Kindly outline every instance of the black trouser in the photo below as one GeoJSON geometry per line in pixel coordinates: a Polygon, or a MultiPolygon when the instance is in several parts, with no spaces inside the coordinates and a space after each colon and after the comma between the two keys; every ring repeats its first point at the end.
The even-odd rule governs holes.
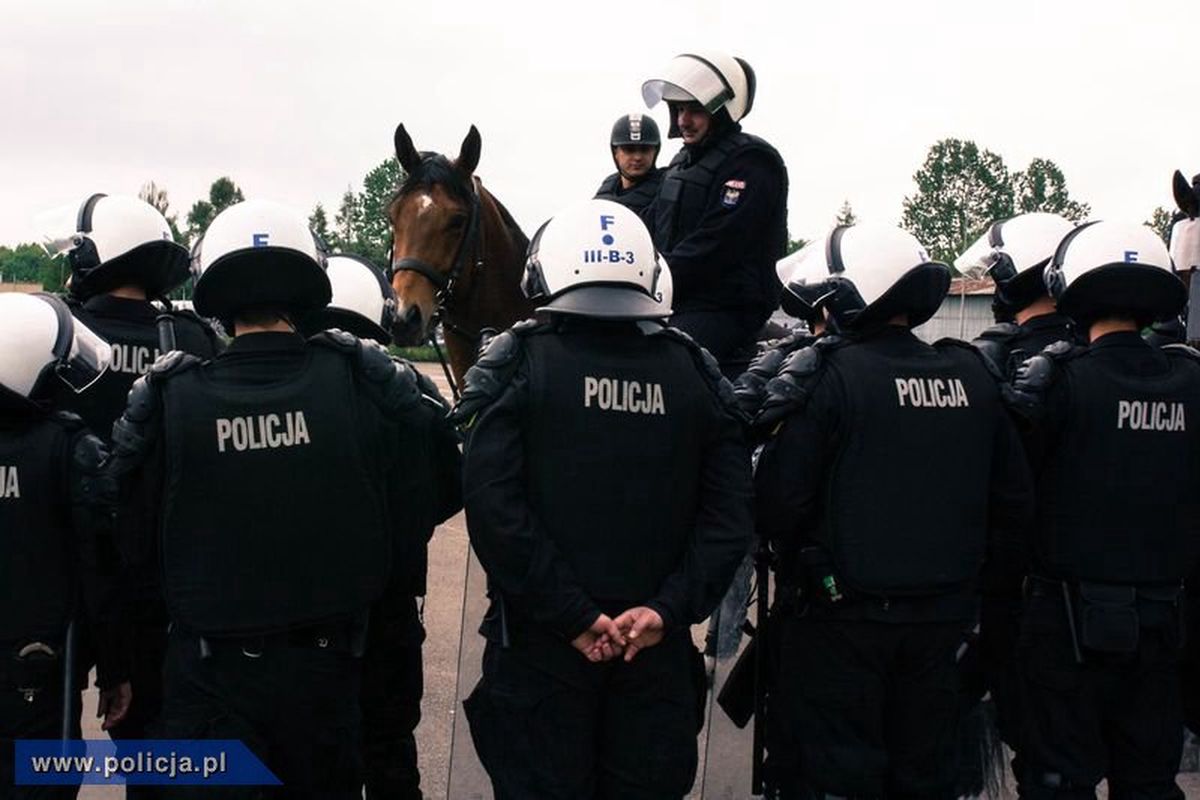
{"type": "Polygon", "coordinates": [[[477,753],[492,782],[496,800],[665,800],[684,797],[694,782],[698,762],[696,737],[702,722],[704,682],[702,660],[686,631],[677,632],[656,646],[640,652],[632,662],[589,663],[565,641],[505,649],[491,642],[485,648],[482,679],[464,704],[477,753]]]}
{"type": "Polygon", "coordinates": [[[756,336],[769,315],[757,312],[714,311],[679,311],[670,317],[669,324],[687,333],[714,356],[726,377],[732,380],[745,371],[755,354],[756,336]]]}
{"type": "MultiPolygon", "coordinates": [[[[130,679],[132,699],[128,713],[118,726],[107,732],[113,741],[150,738],[149,731],[161,714],[163,697],[163,666],[167,644],[167,622],[158,623],[147,620],[136,622],[130,631],[130,643],[133,651],[130,661],[130,679]]],[[[127,800],[149,800],[158,796],[157,786],[126,786],[127,800]]]]}
{"type": "Polygon", "coordinates": [[[904,624],[781,615],[777,630],[780,650],[779,675],[771,717],[771,760],[782,798],[808,798],[810,791],[844,796],[935,799],[954,797],[956,737],[960,710],[959,673],[955,661],[965,622],[904,624]]]}
{"type": "Polygon", "coordinates": [[[1063,595],[1042,585],[1028,598],[1023,616],[1018,651],[1022,696],[1022,725],[1017,774],[1021,798],[1095,798],[1095,786],[1107,776],[1111,800],[1184,798],[1174,781],[1182,754],[1183,730],[1178,673],[1179,624],[1172,608],[1140,608],[1142,621],[1136,651],[1125,654],[1105,654],[1082,649],[1083,663],[1077,661],[1063,595]]]}
{"type": "Polygon", "coordinates": [[[1195,734],[1200,736],[1200,587],[1193,586],[1189,579],[1189,592],[1185,616],[1187,623],[1186,639],[1180,660],[1184,719],[1187,726],[1195,734]]]}
{"type": "Polygon", "coordinates": [[[1001,737],[1006,744],[1015,749],[1018,744],[1020,732],[1020,696],[1017,659],[1016,655],[1021,613],[1021,602],[1018,598],[996,597],[984,597],[981,608],[980,661],[987,687],[991,694],[996,713],[996,723],[1001,737]]]}
{"type": "MultiPolygon", "coordinates": [[[[60,739],[62,731],[63,690],[60,661],[55,660],[46,663],[44,669],[30,670],[23,668],[19,670],[8,664],[0,664],[0,800],[71,800],[77,796],[79,786],[15,786],[14,741],[21,739],[60,739]],[[20,692],[16,687],[33,688],[35,683],[39,690],[31,694],[20,692]],[[40,680],[33,672],[42,672],[40,680]]],[[[78,691],[74,696],[76,707],[72,712],[73,729],[70,736],[77,739],[82,735],[78,725],[81,699],[78,691]]],[[[2,652],[5,659],[9,655],[6,647],[2,652]]]]}
{"type": "Polygon", "coordinates": [[[420,800],[422,796],[414,732],[421,718],[420,705],[423,693],[423,676],[421,646],[426,635],[418,614],[416,598],[385,595],[372,609],[366,651],[363,661],[361,706],[363,755],[365,767],[367,800],[420,800]]]}
{"type": "Polygon", "coordinates": [[[171,787],[164,797],[275,798],[325,800],[361,798],[362,774],[359,752],[359,706],[360,660],[351,656],[345,642],[335,642],[323,649],[314,643],[268,641],[264,644],[209,640],[210,654],[203,657],[199,638],[175,631],[170,634],[165,668],[163,713],[155,729],[158,738],[183,739],[240,739],[284,784],[279,789],[191,787],[171,787]]]}

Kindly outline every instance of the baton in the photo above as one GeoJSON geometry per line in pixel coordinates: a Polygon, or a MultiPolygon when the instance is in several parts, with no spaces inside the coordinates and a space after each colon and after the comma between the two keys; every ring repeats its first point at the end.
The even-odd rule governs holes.
{"type": "Polygon", "coordinates": [[[63,685],[61,729],[61,741],[66,742],[71,740],[74,726],[73,722],[76,688],[75,682],[76,641],[77,637],[76,623],[73,619],[68,625],[63,650],[63,685]]]}
{"type": "Polygon", "coordinates": [[[160,354],[165,354],[173,351],[177,349],[173,314],[167,312],[157,316],[156,321],[159,348],[160,354]]]}

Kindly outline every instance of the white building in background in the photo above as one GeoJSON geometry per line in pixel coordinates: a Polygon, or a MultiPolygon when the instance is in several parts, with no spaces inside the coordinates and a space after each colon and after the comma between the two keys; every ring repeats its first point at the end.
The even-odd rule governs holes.
{"type": "Polygon", "coordinates": [[[994,324],[992,305],[994,294],[994,283],[989,279],[954,278],[947,296],[935,316],[914,331],[924,341],[932,342],[942,338],[956,338],[969,341],[977,337],[980,332],[994,324]]]}

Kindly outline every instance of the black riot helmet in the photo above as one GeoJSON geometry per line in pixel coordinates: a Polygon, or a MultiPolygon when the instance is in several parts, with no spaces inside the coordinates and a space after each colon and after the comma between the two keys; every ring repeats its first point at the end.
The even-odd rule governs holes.
{"type": "Polygon", "coordinates": [[[610,138],[610,146],[614,148],[621,146],[651,146],[657,149],[661,146],[661,136],[657,125],[651,116],[635,112],[620,117],[613,125],[610,138]]]}

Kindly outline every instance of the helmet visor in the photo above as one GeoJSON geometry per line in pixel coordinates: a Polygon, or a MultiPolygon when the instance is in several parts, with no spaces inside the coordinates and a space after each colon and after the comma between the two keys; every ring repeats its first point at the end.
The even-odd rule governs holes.
{"type": "Polygon", "coordinates": [[[710,113],[714,113],[734,97],[733,89],[722,75],[712,66],[704,60],[692,55],[682,55],[672,60],[658,77],[646,81],[642,87],[643,98],[648,107],[653,107],[661,101],[698,101],[710,113]]]}
{"type": "Polygon", "coordinates": [[[75,203],[54,208],[37,214],[34,218],[34,224],[39,243],[50,256],[54,257],[67,253],[81,244],[83,236],[78,227],[80,203],[75,203]]]}
{"type": "Polygon", "coordinates": [[[69,354],[59,361],[56,372],[59,378],[77,393],[83,392],[99,379],[108,368],[111,362],[112,353],[110,345],[88,328],[77,321],[74,326],[74,336],[69,354]]]}
{"type": "MultiPolygon", "coordinates": [[[[955,268],[961,275],[976,275],[987,272],[994,266],[996,259],[996,251],[991,242],[989,232],[986,231],[977,239],[960,255],[952,262],[955,268]]],[[[1005,276],[995,276],[1001,279],[1005,276]]]]}

